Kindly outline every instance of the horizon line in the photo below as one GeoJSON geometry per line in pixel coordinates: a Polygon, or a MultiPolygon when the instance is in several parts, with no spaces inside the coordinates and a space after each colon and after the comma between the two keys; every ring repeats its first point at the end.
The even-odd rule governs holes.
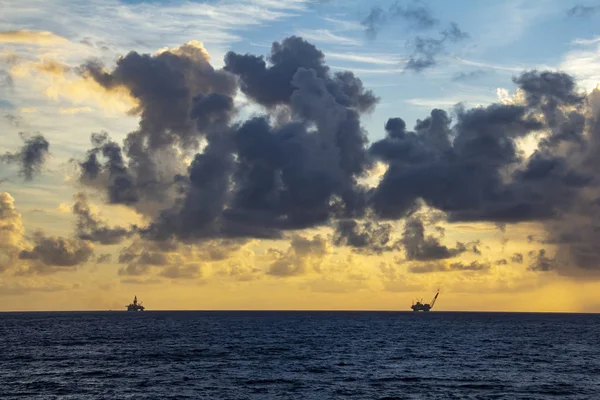
{"type": "MultiPolygon", "coordinates": [[[[410,310],[379,310],[375,309],[363,310],[358,309],[352,310],[321,309],[317,310],[305,309],[208,309],[156,309],[141,311],[136,313],[182,312],[215,312],[232,313],[236,312],[259,313],[281,312],[300,313],[401,313],[420,314],[443,313],[484,313],[507,314],[562,314],[585,315],[591,315],[600,314],[600,312],[562,311],[511,311],[489,310],[444,310],[424,312],[417,312],[410,310]]],[[[130,311],[118,309],[117,310],[107,309],[90,309],[88,310],[0,310],[0,314],[17,313],[94,313],[110,313],[114,312],[119,313],[131,313],[130,311]]]]}

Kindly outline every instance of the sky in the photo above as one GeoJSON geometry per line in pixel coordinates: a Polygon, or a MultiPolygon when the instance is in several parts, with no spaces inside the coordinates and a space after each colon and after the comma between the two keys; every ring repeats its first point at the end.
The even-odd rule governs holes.
{"type": "Polygon", "coordinates": [[[596,155],[600,147],[600,38],[597,31],[600,3],[557,0],[426,1],[288,0],[155,1],[105,0],[2,0],[0,18],[0,310],[123,310],[136,294],[150,310],[201,309],[408,310],[415,297],[428,301],[440,289],[436,310],[478,311],[600,312],[600,169],[596,155]]]}

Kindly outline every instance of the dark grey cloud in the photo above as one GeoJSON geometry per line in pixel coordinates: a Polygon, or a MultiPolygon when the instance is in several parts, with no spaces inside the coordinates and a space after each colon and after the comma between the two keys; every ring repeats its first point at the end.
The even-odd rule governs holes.
{"type": "MultiPolygon", "coordinates": [[[[434,17],[431,10],[419,0],[415,0],[405,5],[398,2],[391,5],[387,11],[379,6],[374,6],[369,13],[361,22],[368,38],[375,39],[380,30],[386,26],[399,21],[410,31],[425,31],[440,25],[440,20],[434,17]]],[[[439,37],[435,37],[418,35],[408,40],[407,44],[412,53],[405,66],[405,70],[409,71],[420,72],[437,64],[437,56],[445,52],[448,43],[456,43],[469,38],[469,34],[465,32],[454,22],[449,22],[448,27],[439,32],[439,37]]]]}
{"type": "Polygon", "coordinates": [[[95,62],[89,62],[80,68],[83,75],[92,79],[108,89],[123,87],[129,90],[132,96],[139,101],[139,107],[132,111],[140,115],[139,133],[147,140],[148,148],[153,149],[177,142],[184,146],[195,145],[199,139],[193,128],[193,122],[189,115],[194,97],[200,94],[218,93],[233,96],[236,90],[235,79],[225,71],[216,70],[211,66],[206,51],[192,44],[186,44],[174,50],[169,50],[153,55],[131,52],[119,59],[113,71],[106,71],[103,66],[95,62]]]}
{"type": "Polygon", "coordinates": [[[417,0],[404,5],[398,2],[391,5],[387,11],[378,6],[374,6],[366,17],[360,22],[365,28],[365,32],[370,39],[375,39],[378,33],[385,25],[400,21],[407,28],[413,30],[425,30],[430,29],[438,25],[440,21],[434,17],[432,11],[422,3],[417,0]]]}
{"type": "Polygon", "coordinates": [[[37,233],[32,237],[33,247],[28,249],[22,250],[19,255],[20,260],[30,260],[30,266],[21,273],[28,274],[34,273],[41,274],[47,274],[71,269],[79,265],[86,263],[93,256],[93,247],[90,242],[83,240],[59,237],[46,236],[41,233],[37,233]]]}
{"type": "MultiPolygon", "coordinates": [[[[104,134],[92,135],[92,148],[80,166],[82,183],[103,190],[109,202],[124,204],[144,213],[153,222],[139,230],[144,240],[160,243],[224,240],[243,241],[249,238],[284,238],[288,232],[311,227],[335,226],[334,243],[377,252],[397,248],[388,227],[389,221],[409,218],[403,243],[411,260],[442,260],[465,251],[481,253],[477,243],[444,246],[439,237],[428,236],[411,218],[423,203],[451,221],[486,221],[502,225],[527,221],[541,222],[548,231],[548,239],[557,245],[558,270],[564,265],[591,272],[597,255],[592,246],[598,239],[594,217],[600,217],[598,180],[600,141],[597,115],[599,96],[595,91],[586,97],[577,92],[573,78],[561,72],[529,71],[513,78],[525,95],[523,104],[496,104],[472,109],[456,106],[452,119],[447,112],[435,109],[410,130],[400,117],[388,119],[385,138],[369,144],[360,119],[373,110],[378,100],[353,73],[331,73],[320,50],[297,36],[274,42],[268,57],[228,52],[223,70],[214,70],[203,51],[193,44],[152,56],[129,53],[110,72],[91,62],[81,72],[110,90],[116,87],[127,88],[141,105],[133,111],[141,116],[140,126],[120,146],[104,134]],[[238,87],[262,110],[246,120],[234,121],[236,110],[232,99],[238,87]],[[380,182],[372,189],[359,184],[377,160],[389,166],[380,182]],[[544,132],[537,151],[529,156],[520,151],[517,142],[544,132]],[[568,226],[569,216],[581,217],[590,214],[586,225],[568,226]],[[563,240],[579,228],[578,240],[563,240]],[[192,163],[184,167],[182,154],[189,155],[192,163]]],[[[455,24],[434,39],[422,38],[413,62],[431,64],[446,45],[466,37],[455,24]]],[[[288,258],[283,257],[271,272],[279,277],[303,273],[292,261],[295,249],[288,258]]],[[[133,263],[129,273],[135,273],[152,259],[138,251],[123,264],[133,263]],[[146,256],[145,264],[137,263],[146,256]]]]}
{"type": "Polygon", "coordinates": [[[229,71],[238,76],[241,90],[248,96],[258,103],[266,107],[272,107],[279,104],[289,104],[296,87],[293,82],[294,77],[300,69],[313,70],[318,79],[322,79],[327,91],[333,96],[336,102],[343,106],[355,108],[361,112],[372,110],[379,99],[369,90],[365,90],[360,80],[351,72],[347,71],[330,74],[329,69],[324,62],[325,54],[311,44],[297,36],[291,36],[279,42],[274,42],[267,60],[262,57],[249,54],[244,55],[233,52],[227,53],[225,57],[225,70],[229,71]],[[267,68],[267,61],[271,64],[267,68]]]}
{"type": "Polygon", "coordinates": [[[37,133],[32,136],[24,133],[19,133],[24,143],[24,144],[18,152],[12,153],[8,152],[3,155],[0,155],[0,162],[19,165],[20,173],[26,180],[32,180],[35,175],[40,173],[43,165],[46,161],[48,157],[50,144],[41,134],[37,133]]]}
{"type": "MultiPolygon", "coordinates": [[[[596,216],[600,211],[594,199],[599,197],[600,190],[596,169],[600,164],[593,154],[600,149],[600,130],[597,123],[597,106],[600,96],[594,91],[587,99],[576,91],[573,78],[563,73],[530,71],[513,79],[525,93],[525,103],[521,105],[495,104],[470,110],[457,108],[454,126],[448,118],[439,118],[437,139],[426,138],[416,130],[410,132],[400,118],[390,119],[386,125],[387,137],[371,146],[370,153],[390,166],[369,200],[369,205],[383,219],[395,219],[409,217],[419,206],[420,201],[447,214],[449,221],[487,221],[503,224],[527,221],[539,221],[547,228],[548,236],[543,242],[558,245],[556,269],[564,275],[598,276],[600,254],[593,245],[600,238],[596,216]],[[515,141],[542,131],[550,133],[541,140],[537,151],[527,158],[518,150],[515,141]]],[[[540,262],[534,269],[543,270],[546,264],[540,262]]],[[[522,255],[512,261],[522,263],[522,255]]]]}
{"type": "Polygon", "coordinates": [[[440,243],[439,239],[433,236],[425,234],[425,228],[421,220],[416,217],[412,217],[406,220],[401,242],[404,246],[407,260],[422,261],[429,261],[446,259],[458,256],[458,255],[467,251],[473,251],[474,253],[481,254],[476,244],[472,244],[466,245],[459,242],[455,248],[450,248],[440,243]]]}
{"type": "Polygon", "coordinates": [[[440,32],[440,37],[438,38],[417,36],[408,42],[412,52],[405,66],[405,70],[419,72],[436,65],[438,56],[442,54],[446,51],[446,47],[448,43],[456,43],[469,38],[469,34],[461,30],[456,23],[452,22],[448,28],[440,32]]]}
{"type": "Polygon", "coordinates": [[[312,45],[297,37],[291,37],[273,44],[269,58],[272,64],[268,69],[260,57],[230,53],[226,57],[226,69],[239,76],[242,90],[251,98],[267,108],[277,105],[288,108],[291,119],[272,124],[268,116],[257,116],[241,123],[218,129],[206,136],[208,143],[203,152],[196,155],[188,170],[188,176],[180,180],[187,189],[184,198],[177,207],[164,211],[153,225],[144,233],[155,238],[165,238],[172,234],[184,239],[204,237],[245,237],[280,238],[283,230],[298,229],[326,223],[331,214],[349,217],[360,216],[364,210],[366,194],[357,187],[356,179],[365,173],[371,162],[366,148],[367,138],[360,122],[361,113],[369,112],[378,100],[370,91],[365,91],[360,80],[351,73],[330,74],[323,62],[323,54],[312,45]]]}
{"type": "Polygon", "coordinates": [[[105,245],[111,245],[120,243],[124,239],[132,235],[134,230],[120,227],[109,227],[102,221],[97,218],[92,212],[88,202],[87,196],[83,193],[78,193],[74,196],[75,200],[72,210],[77,217],[76,224],[76,234],[79,239],[95,242],[105,245]]]}
{"type": "Polygon", "coordinates": [[[91,141],[94,147],[88,151],[87,157],[84,161],[79,163],[80,171],[80,179],[81,183],[94,187],[105,189],[107,197],[109,203],[118,204],[134,204],[139,200],[140,196],[138,187],[126,163],[121,147],[116,142],[112,141],[106,132],[91,134],[91,141]],[[103,157],[104,163],[99,162],[103,157]]]}
{"type": "Polygon", "coordinates": [[[512,257],[511,256],[511,261],[515,263],[519,263],[519,264],[523,263],[524,259],[524,258],[523,254],[519,253],[514,253],[512,257]]]}
{"type": "MultiPolygon", "coordinates": [[[[450,120],[442,111],[436,111],[431,117],[436,134],[429,137],[424,137],[415,133],[399,134],[388,130],[388,137],[373,144],[371,151],[389,162],[389,168],[372,197],[373,208],[381,217],[397,218],[412,212],[419,198],[434,208],[447,212],[451,220],[488,220],[494,222],[509,222],[516,220],[538,219],[551,216],[554,210],[549,204],[545,209],[543,202],[521,184],[504,185],[501,176],[502,168],[517,164],[521,159],[514,141],[542,128],[543,124],[529,115],[525,107],[520,106],[495,104],[487,107],[470,110],[457,110],[458,122],[450,129],[450,120]],[[524,201],[529,196],[529,201],[543,203],[537,208],[537,204],[515,203],[510,201],[517,195],[521,195],[524,201]],[[385,148],[388,154],[382,154],[381,148],[385,148]],[[389,148],[398,149],[390,154],[389,148]]],[[[424,124],[417,124],[417,129],[424,124]]]]}
{"type": "Polygon", "coordinates": [[[551,271],[555,269],[555,260],[551,258],[547,257],[545,249],[540,249],[536,255],[535,251],[533,255],[533,262],[529,265],[528,269],[532,271],[537,271],[546,272],[551,271]]]}
{"type": "Polygon", "coordinates": [[[372,221],[359,222],[355,220],[341,220],[336,223],[333,239],[333,243],[338,246],[346,245],[353,248],[357,251],[369,254],[380,254],[387,251],[399,250],[401,246],[401,241],[393,239],[392,234],[393,228],[391,224],[372,221]]]}
{"type": "Polygon", "coordinates": [[[595,14],[600,10],[600,6],[596,5],[597,6],[576,5],[566,10],[566,15],[569,17],[589,17],[595,14]]]}
{"type": "Polygon", "coordinates": [[[100,63],[91,61],[80,67],[80,74],[95,81],[107,89],[124,88],[140,103],[131,113],[140,115],[139,129],[129,133],[122,146],[111,141],[106,134],[91,138],[94,145],[82,167],[82,180],[93,187],[105,187],[111,202],[130,205],[145,214],[154,214],[157,210],[166,206],[177,195],[177,186],[174,177],[183,168],[181,154],[195,150],[207,133],[206,129],[225,123],[234,115],[233,99],[237,90],[236,78],[226,71],[213,69],[205,50],[196,43],[191,42],[178,48],[153,55],[131,52],[118,60],[115,68],[111,71],[106,70],[100,63]],[[101,156],[107,160],[103,169],[98,162],[101,156]]]}

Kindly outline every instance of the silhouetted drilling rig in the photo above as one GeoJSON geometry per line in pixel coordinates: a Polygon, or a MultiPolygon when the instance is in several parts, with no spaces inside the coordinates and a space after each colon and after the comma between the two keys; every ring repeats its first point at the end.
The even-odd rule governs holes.
{"type": "Polygon", "coordinates": [[[412,303],[411,309],[416,312],[420,311],[427,312],[428,312],[433,308],[436,301],[439,295],[439,288],[438,290],[430,304],[424,304],[422,298],[420,299],[413,300],[413,305],[412,303]]]}

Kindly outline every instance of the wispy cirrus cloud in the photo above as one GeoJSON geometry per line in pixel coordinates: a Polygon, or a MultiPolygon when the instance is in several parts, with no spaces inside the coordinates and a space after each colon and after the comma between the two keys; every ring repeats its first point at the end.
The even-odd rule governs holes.
{"type": "Polygon", "coordinates": [[[151,50],[162,47],[178,45],[195,38],[211,44],[222,45],[242,40],[240,33],[248,29],[281,19],[295,16],[307,10],[311,2],[307,0],[229,0],[212,3],[200,3],[187,1],[175,4],[142,3],[130,4],[115,0],[93,0],[89,1],[77,0],[51,3],[44,0],[31,0],[25,4],[16,0],[8,0],[4,2],[3,12],[0,21],[7,30],[35,29],[51,32],[56,36],[79,42],[86,37],[88,42],[102,40],[109,49],[121,53],[134,47],[141,50],[151,50]],[[63,20],[69,20],[68,24],[61,23],[52,15],[60,15],[63,20]]]}
{"type": "Polygon", "coordinates": [[[326,17],[321,18],[334,26],[336,31],[360,31],[364,29],[363,25],[358,21],[354,21],[342,20],[334,18],[326,17]]]}
{"type": "Polygon", "coordinates": [[[337,60],[361,63],[381,65],[398,65],[407,59],[405,57],[390,54],[380,53],[348,53],[330,52],[326,52],[326,58],[330,60],[337,60]]]}
{"type": "Polygon", "coordinates": [[[595,37],[591,39],[576,39],[571,42],[572,44],[576,45],[587,46],[596,44],[600,43],[600,37],[598,36],[595,37]]]}
{"type": "Polygon", "coordinates": [[[521,72],[525,70],[532,69],[538,69],[542,70],[547,69],[553,70],[557,68],[552,66],[543,64],[527,65],[510,65],[494,63],[490,63],[467,59],[456,56],[453,58],[460,63],[466,65],[480,68],[485,69],[489,69],[501,71],[514,72],[521,72]]]}
{"type": "Polygon", "coordinates": [[[326,29],[309,30],[307,29],[305,30],[297,30],[296,34],[302,37],[306,40],[313,41],[317,43],[331,44],[334,45],[359,46],[363,43],[361,40],[356,39],[345,36],[337,35],[326,29]]]}
{"type": "Polygon", "coordinates": [[[487,95],[489,96],[481,96],[460,94],[456,96],[447,97],[439,98],[441,97],[429,98],[412,98],[407,100],[408,103],[419,107],[427,108],[425,109],[438,108],[447,109],[464,102],[470,106],[485,106],[497,101],[497,96],[487,95]]]}

